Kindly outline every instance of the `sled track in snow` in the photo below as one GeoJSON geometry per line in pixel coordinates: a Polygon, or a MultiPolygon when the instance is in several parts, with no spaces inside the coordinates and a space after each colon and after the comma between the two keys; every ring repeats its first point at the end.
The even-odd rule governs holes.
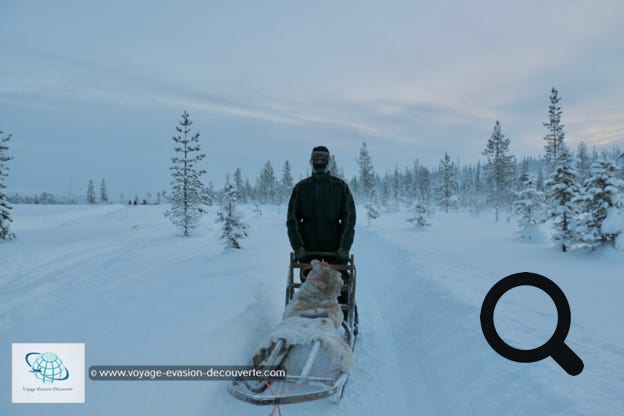
{"type": "Polygon", "coordinates": [[[563,414],[571,412],[570,404],[541,381],[537,370],[520,366],[510,366],[488,347],[481,332],[479,318],[480,308],[455,297],[440,281],[454,278],[454,273],[470,273],[465,264],[448,262],[449,254],[425,248],[415,253],[410,253],[385,240],[373,231],[360,229],[358,250],[376,255],[360,256],[361,275],[359,297],[362,332],[377,331],[369,345],[386,352],[389,356],[371,357],[376,352],[368,349],[358,357],[358,366],[367,359],[381,358],[390,367],[379,372],[378,377],[401,377],[399,381],[387,385],[398,389],[390,394],[404,403],[411,403],[405,415],[417,410],[412,408],[417,402],[419,414],[478,414],[482,415],[517,414],[563,414]],[[506,395],[514,397],[523,396],[527,399],[521,402],[513,400],[514,408],[510,409],[506,395]]]}

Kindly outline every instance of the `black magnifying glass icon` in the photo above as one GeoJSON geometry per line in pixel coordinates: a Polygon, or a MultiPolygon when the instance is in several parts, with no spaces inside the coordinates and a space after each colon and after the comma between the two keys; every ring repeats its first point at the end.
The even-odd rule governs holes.
{"type": "Polygon", "coordinates": [[[482,305],[480,317],[482,330],[489,345],[500,355],[510,360],[524,363],[535,362],[550,356],[569,374],[574,376],[580,374],[584,368],[584,364],[580,357],[564,342],[569,331],[571,323],[571,315],[569,303],[561,289],[551,280],[539,274],[527,272],[523,272],[510,275],[502,279],[493,286],[486,295],[482,305]],[[494,325],[494,310],[499,299],[508,291],[519,286],[532,286],[543,290],[553,301],[556,307],[558,315],[558,320],[556,328],[550,339],[543,345],[534,349],[524,350],[515,348],[506,343],[498,334],[494,325]]]}

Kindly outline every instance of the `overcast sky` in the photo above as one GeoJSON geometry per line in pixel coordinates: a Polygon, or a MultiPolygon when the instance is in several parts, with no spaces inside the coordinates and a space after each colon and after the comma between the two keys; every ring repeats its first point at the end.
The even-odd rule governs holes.
{"type": "Polygon", "coordinates": [[[367,142],[377,172],[412,166],[415,160],[434,168],[445,151],[462,163],[477,162],[497,118],[511,143],[511,152],[517,156],[542,154],[550,88],[559,88],[567,143],[574,148],[582,139],[591,146],[624,145],[624,3],[620,0],[570,1],[292,1],[42,1],[0,0],[0,130],[12,134],[10,189],[67,192],[84,196],[88,180],[106,178],[112,198],[168,189],[175,125],[186,108],[200,133],[209,180],[222,187],[226,173],[239,168],[252,182],[268,159],[279,174],[286,159],[292,163],[296,177],[306,171],[311,147],[322,144],[329,147],[348,177],[356,173],[355,160],[362,142],[367,142]]]}

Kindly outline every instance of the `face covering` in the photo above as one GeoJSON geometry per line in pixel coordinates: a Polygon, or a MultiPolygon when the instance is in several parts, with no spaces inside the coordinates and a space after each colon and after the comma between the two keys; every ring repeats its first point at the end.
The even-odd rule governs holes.
{"type": "Polygon", "coordinates": [[[311,163],[312,169],[315,174],[323,174],[328,172],[328,160],[323,160],[325,161],[311,161],[311,163]]]}
{"type": "Polygon", "coordinates": [[[313,151],[311,157],[310,161],[312,169],[315,174],[322,174],[327,173],[328,169],[329,157],[329,153],[322,151],[313,151]]]}

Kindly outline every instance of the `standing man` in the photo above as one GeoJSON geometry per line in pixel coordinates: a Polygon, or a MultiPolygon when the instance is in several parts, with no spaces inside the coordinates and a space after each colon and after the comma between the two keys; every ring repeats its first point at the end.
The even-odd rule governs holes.
{"type": "Polygon", "coordinates": [[[347,184],[341,179],[331,175],[329,169],[330,153],[326,146],[318,146],[313,149],[310,161],[312,169],[312,175],[296,184],[293,190],[289,201],[287,219],[287,229],[289,239],[297,261],[307,261],[311,260],[307,253],[313,251],[335,252],[335,259],[325,259],[336,264],[346,264],[349,258],[349,251],[353,242],[356,217],[354,201],[347,184]]]}

